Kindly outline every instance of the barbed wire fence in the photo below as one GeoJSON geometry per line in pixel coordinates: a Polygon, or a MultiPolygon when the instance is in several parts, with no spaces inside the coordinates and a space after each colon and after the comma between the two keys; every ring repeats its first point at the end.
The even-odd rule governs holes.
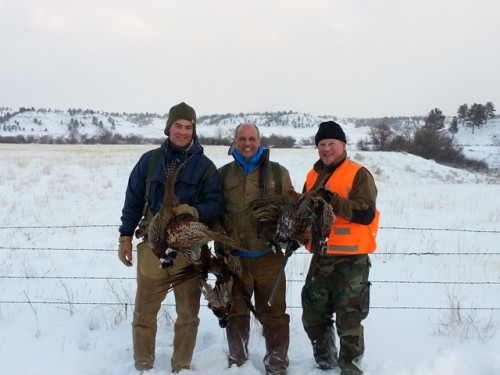
{"type": "MultiPolygon", "coordinates": [[[[114,280],[135,280],[135,277],[96,276],[89,275],[79,276],[50,276],[8,275],[0,274],[0,279],[13,280],[93,280],[108,282],[114,280]]],[[[389,252],[377,251],[369,256],[391,256],[395,255],[423,257],[432,256],[476,256],[493,257],[500,256],[500,252],[477,252],[473,251],[461,252],[442,252],[436,251],[414,252],[389,252]]],[[[467,281],[453,280],[442,281],[412,280],[370,280],[372,285],[383,284],[424,284],[447,285],[471,285],[475,286],[494,285],[500,285],[500,281],[479,281],[471,280],[467,281]]],[[[96,306],[123,306],[125,302],[69,301],[44,301],[22,300],[4,300],[0,298],[0,304],[55,305],[68,305],[75,306],[79,305],[96,306]]],[[[73,252],[116,252],[117,248],[78,248],[56,247],[22,247],[0,246],[0,251],[50,251],[73,252]]],[[[409,227],[381,226],[378,230],[425,231],[454,232],[488,234],[500,234],[500,230],[485,230],[409,227]]],[[[0,231],[10,229],[69,229],[119,227],[115,224],[94,224],[90,225],[67,225],[45,226],[8,226],[0,227],[0,231]]],[[[391,310],[449,310],[451,307],[427,306],[370,306],[370,309],[391,310]]],[[[487,310],[495,312],[500,310],[500,306],[477,306],[465,307],[461,306],[461,310],[487,310]]],[[[286,282],[295,283],[303,283],[305,280],[289,278],[286,282]]],[[[294,256],[307,256],[307,252],[296,252],[294,256]]],[[[302,306],[287,306],[291,309],[300,309],[302,306]]],[[[174,306],[174,304],[165,303],[161,306],[174,306]]],[[[126,309],[134,303],[125,303],[126,309]]]]}

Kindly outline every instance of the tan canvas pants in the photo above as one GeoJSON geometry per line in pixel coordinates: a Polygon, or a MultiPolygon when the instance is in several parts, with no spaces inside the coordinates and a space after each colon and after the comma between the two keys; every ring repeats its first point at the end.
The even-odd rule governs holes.
{"type": "MultiPolygon", "coordinates": [[[[172,268],[168,270],[163,269],[159,267],[160,263],[146,242],[138,244],[137,288],[132,326],[134,357],[137,368],[147,369],[152,367],[155,359],[155,349],[157,326],[157,315],[171,283],[172,276],[188,263],[181,255],[177,257],[172,268]]],[[[194,350],[199,322],[198,313],[199,313],[201,292],[199,280],[195,278],[179,285],[174,288],[177,318],[174,327],[173,354],[171,360],[172,371],[177,371],[190,368],[192,356],[194,350]]]]}
{"type": "MultiPolygon", "coordinates": [[[[267,375],[285,375],[289,362],[288,358],[289,338],[289,316],[286,312],[286,282],[283,274],[277,291],[273,306],[268,306],[268,300],[284,255],[280,251],[255,258],[240,258],[243,269],[242,279],[249,294],[254,297],[256,311],[263,325],[262,330],[266,345],[266,353],[263,359],[267,375]]],[[[229,349],[229,365],[233,364],[240,365],[248,360],[248,344],[250,332],[250,312],[243,298],[235,296],[226,329],[229,349]]]]}

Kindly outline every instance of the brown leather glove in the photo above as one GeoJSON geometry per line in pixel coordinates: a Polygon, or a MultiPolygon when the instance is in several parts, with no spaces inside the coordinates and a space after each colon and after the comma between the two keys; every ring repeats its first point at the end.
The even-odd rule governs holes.
{"type": "Polygon", "coordinates": [[[132,237],[130,236],[120,236],[119,241],[118,257],[122,263],[129,267],[133,265],[132,262],[132,237]]]}
{"type": "Polygon", "coordinates": [[[197,220],[199,219],[199,214],[197,210],[193,207],[187,204],[180,204],[173,208],[173,211],[175,216],[179,216],[183,214],[188,214],[192,216],[197,220]]]}

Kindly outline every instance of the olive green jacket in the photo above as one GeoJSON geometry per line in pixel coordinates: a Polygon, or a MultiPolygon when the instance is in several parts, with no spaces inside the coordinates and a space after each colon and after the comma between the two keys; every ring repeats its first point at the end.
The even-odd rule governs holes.
{"type": "MultiPolygon", "coordinates": [[[[261,164],[247,175],[244,174],[240,165],[235,161],[229,163],[229,167],[227,173],[222,181],[223,187],[225,219],[224,220],[224,227],[230,237],[238,241],[243,248],[255,252],[270,249],[269,242],[274,236],[276,229],[276,222],[266,222],[264,226],[261,239],[257,235],[257,221],[252,214],[251,210],[248,210],[249,203],[256,199],[260,198],[260,194],[259,181],[261,164]]],[[[281,183],[281,195],[289,197],[294,190],[288,170],[280,165],[281,183]]],[[[269,166],[268,171],[266,196],[277,194],[271,166],[269,166]]]]}

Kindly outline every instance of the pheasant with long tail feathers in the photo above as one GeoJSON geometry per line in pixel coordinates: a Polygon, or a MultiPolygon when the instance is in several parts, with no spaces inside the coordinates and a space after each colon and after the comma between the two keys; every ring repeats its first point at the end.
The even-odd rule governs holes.
{"type": "Polygon", "coordinates": [[[277,195],[255,200],[250,204],[249,209],[253,211],[260,220],[277,220],[277,228],[273,240],[269,242],[273,249],[280,248],[287,248],[287,245],[293,241],[299,246],[307,244],[312,239],[319,242],[319,248],[322,248],[330,231],[335,219],[332,206],[323,199],[317,192],[318,188],[322,186],[330,174],[326,171],[319,175],[315,185],[312,190],[289,198],[277,195]]]}
{"type": "Polygon", "coordinates": [[[165,168],[166,178],[164,197],[160,210],[153,218],[149,226],[148,233],[148,237],[150,245],[154,253],[160,260],[161,266],[165,268],[171,267],[176,256],[180,254],[190,262],[196,265],[200,265],[200,247],[205,244],[211,241],[215,241],[223,244],[225,248],[235,250],[246,251],[240,247],[238,243],[227,236],[211,229],[203,223],[197,221],[195,217],[189,214],[183,214],[176,217],[173,211],[178,202],[177,201],[174,190],[176,180],[181,169],[186,165],[190,158],[188,158],[177,166],[170,164],[165,168]]]}
{"type": "MultiPolygon", "coordinates": [[[[240,247],[238,243],[229,237],[217,231],[211,229],[206,225],[196,220],[194,216],[189,214],[175,215],[173,210],[177,203],[174,191],[175,183],[179,173],[189,160],[189,158],[176,167],[174,164],[168,165],[165,171],[166,179],[164,197],[161,208],[151,221],[148,231],[148,237],[150,245],[155,255],[159,258],[161,267],[168,268],[172,266],[178,253],[189,261],[190,265],[181,270],[172,277],[171,288],[195,277],[199,279],[201,290],[208,302],[208,306],[218,318],[221,327],[225,327],[235,291],[239,294],[245,295],[246,291],[241,280],[241,265],[239,258],[230,254],[233,250],[247,251],[240,247]],[[218,257],[212,255],[207,245],[209,241],[214,241],[222,245],[226,253],[218,257]],[[208,273],[215,275],[216,279],[215,287],[207,281],[208,273]]],[[[248,295],[246,299],[249,309],[256,313],[248,295]]]]}

